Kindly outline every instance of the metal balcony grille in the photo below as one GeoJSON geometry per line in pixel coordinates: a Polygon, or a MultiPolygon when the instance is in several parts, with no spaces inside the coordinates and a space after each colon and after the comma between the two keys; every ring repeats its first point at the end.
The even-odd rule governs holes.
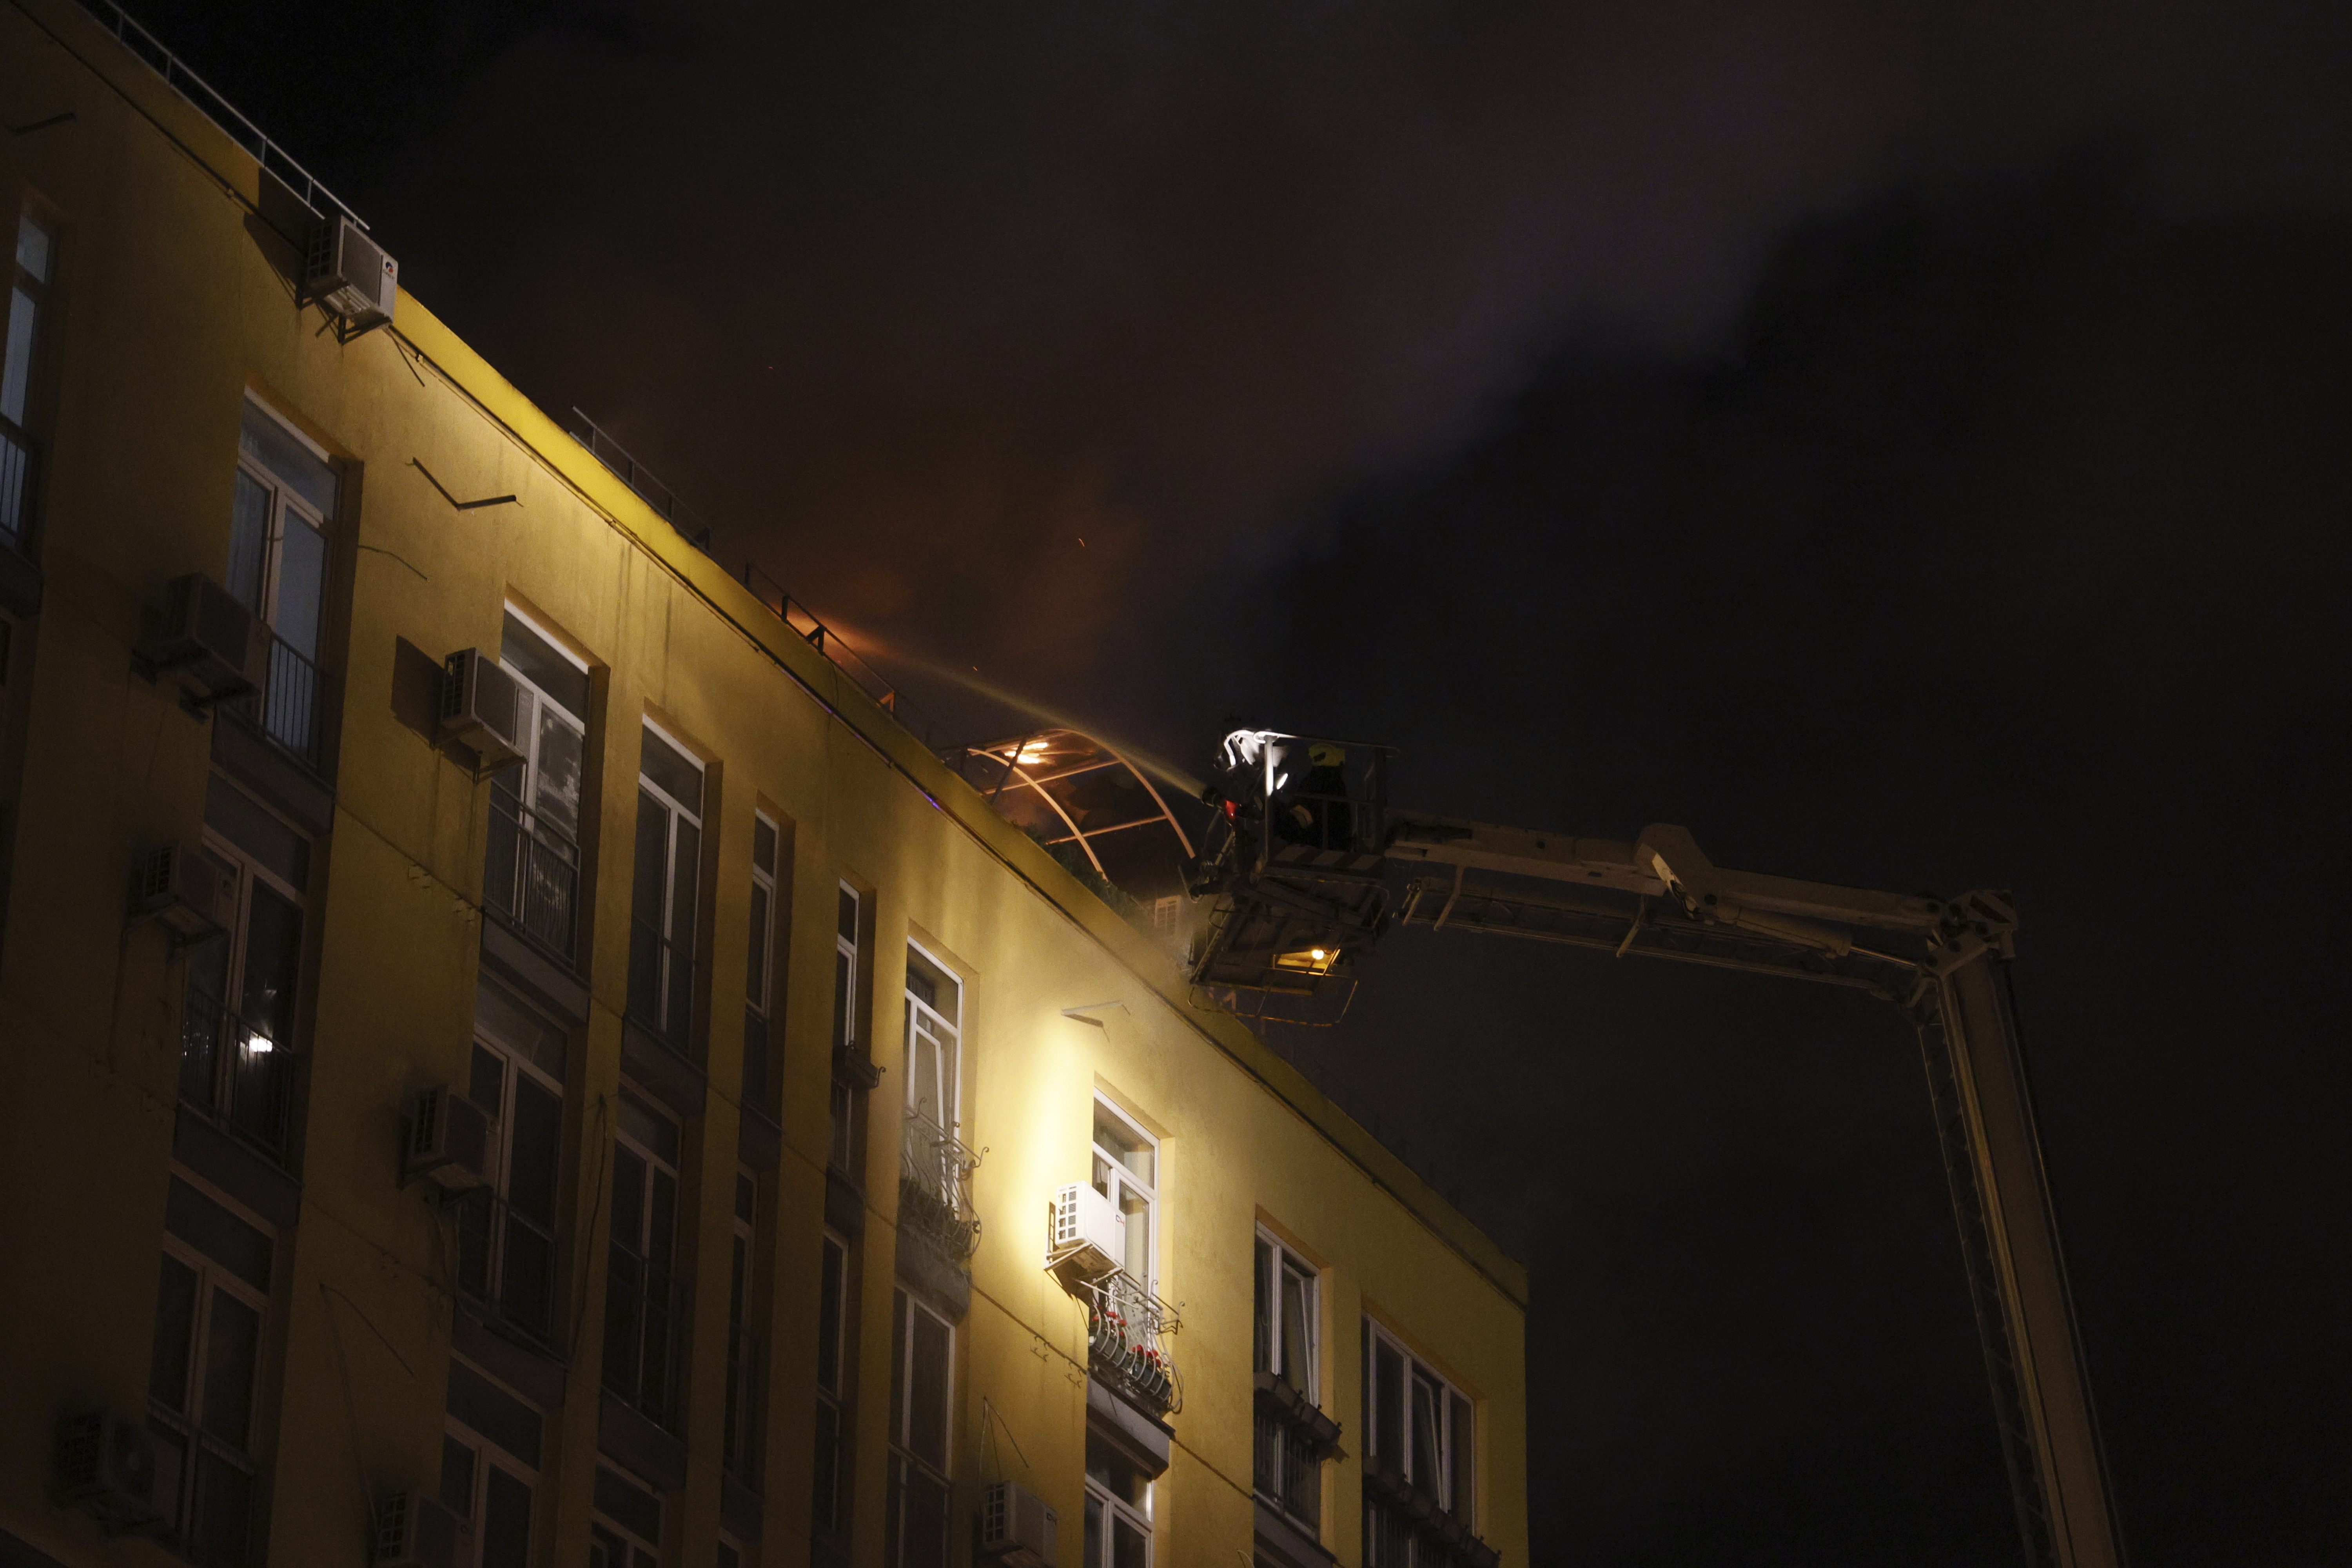
{"type": "Polygon", "coordinates": [[[581,858],[578,845],[567,835],[549,826],[529,810],[501,779],[492,786],[483,902],[488,912],[570,968],[574,966],[581,858]]]}
{"type": "Polygon", "coordinates": [[[1076,1289],[1088,1307],[1089,1366],[1094,1375],[1147,1410],[1163,1416],[1181,1409],[1181,1383],[1166,1341],[1181,1327],[1176,1311],[1122,1269],[1080,1284],[1076,1289]]]}
{"type": "Polygon", "coordinates": [[[931,1243],[944,1257],[961,1265],[974,1252],[982,1227],[971,1196],[971,1176],[982,1159],[948,1131],[924,1118],[909,1114],[903,1122],[899,1224],[931,1243]]]}
{"type": "Polygon", "coordinates": [[[269,1023],[246,1016],[193,984],[187,990],[183,1017],[180,1097],[183,1107],[236,1137],[282,1168],[288,1163],[292,1056],[269,1023]]]}
{"type": "Polygon", "coordinates": [[[1268,1373],[1257,1373],[1254,1420],[1254,1485],[1260,1499],[1302,1526],[1312,1536],[1320,1536],[1323,1462],[1337,1451],[1339,1425],[1293,1385],[1268,1373]]]}
{"type": "Polygon", "coordinates": [[[1363,1560],[1366,1568],[1496,1568],[1500,1556],[1436,1500],[1409,1485],[1401,1476],[1368,1462],[1363,1485],[1364,1519],[1363,1560]]]}
{"type": "Polygon", "coordinates": [[[270,645],[267,671],[261,689],[231,700],[229,707],[281,750],[315,773],[324,773],[326,756],[326,721],[321,704],[325,686],[320,667],[265,626],[270,645]]]}

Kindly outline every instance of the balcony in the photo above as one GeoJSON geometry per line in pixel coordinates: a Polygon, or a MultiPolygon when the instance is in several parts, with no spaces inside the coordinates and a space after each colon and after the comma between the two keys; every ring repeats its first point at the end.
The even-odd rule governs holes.
{"type": "Polygon", "coordinates": [[[1337,1452],[1340,1426],[1289,1383],[1263,1371],[1256,1375],[1254,1418],[1255,1489],[1260,1500],[1302,1528],[1311,1538],[1320,1536],[1323,1463],[1337,1452]]]}
{"type": "Polygon", "coordinates": [[[193,984],[187,990],[182,1026],[182,1058],[179,1091],[183,1108],[224,1131],[281,1169],[288,1167],[293,1058],[271,1024],[245,1016],[193,984]]]}
{"type": "Polygon", "coordinates": [[[492,787],[483,900],[485,910],[556,960],[567,971],[576,972],[576,915],[581,882],[581,856],[578,845],[567,835],[547,824],[522,805],[502,779],[492,787]]]}
{"type": "Polygon", "coordinates": [[[667,1432],[677,1432],[679,1416],[687,1315],[682,1281],[616,1241],[609,1248],[603,1380],[606,1390],[667,1432]]]}
{"type": "Polygon", "coordinates": [[[457,1228],[457,1291],[486,1320],[510,1329],[541,1349],[552,1351],[556,1244],[551,1225],[521,1210],[488,1188],[478,1188],[449,1200],[457,1228]]]}
{"type": "Polygon", "coordinates": [[[1095,1377],[1153,1416],[1162,1419],[1181,1410],[1181,1384],[1166,1341],[1181,1328],[1177,1312],[1122,1269],[1100,1278],[1076,1283],[1072,1288],[1088,1308],[1089,1369],[1095,1377]]]}
{"type": "Polygon", "coordinates": [[[327,722],[323,709],[325,683],[318,665],[267,626],[263,627],[270,644],[266,674],[260,689],[231,700],[225,706],[311,773],[323,778],[327,770],[327,722]]]}
{"type": "Polygon", "coordinates": [[[1364,1517],[1363,1560],[1366,1568],[1496,1568],[1500,1556],[1436,1499],[1412,1486],[1401,1473],[1367,1460],[1363,1484],[1364,1517]]]}
{"type": "Polygon", "coordinates": [[[947,1131],[919,1116],[908,1114],[903,1123],[899,1213],[900,1232],[919,1236],[958,1268],[965,1266],[975,1250],[982,1227],[971,1194],[971,1177],[982,1159],[947,1131]]]}

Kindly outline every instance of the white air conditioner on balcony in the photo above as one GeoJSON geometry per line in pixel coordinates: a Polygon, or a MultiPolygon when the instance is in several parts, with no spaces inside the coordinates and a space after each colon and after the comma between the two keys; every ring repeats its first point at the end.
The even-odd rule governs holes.
{"type": "Polygon", "coordinates": [[[306,296],[345,321],[347,331],[362,331],[391,321],[397,297],[397,264],[349,216],[339,214],[322,220],[312,235],[304,289],[306,296]]]}
{"type": "Polygon", "coordinates": [[[1088,1184],[1075,1184],[1059,1188],[1055,1201],[1050,1266],[1091,1278],[1122,1268],[1126,1255],[1125,1217],[1107,1196],[1088,1184]]]}
{"type": "Polygon", "coordinates": [[[457,1568],[459,1535],[467,1527],[457,1515],[436,1499],[418,1491],[406,1490],[392,1493],[379,1509],[372,1568],[457,1568]]]}
{"type": "Polygon", "coordinates": [[[979,1553],[1013,1568],[1055,1568],[1058,1513],[1036,1495],[1013,1481],[1002,1479],[988,1483],[982,1494],[979,1553]]]}
{"type": "Polygon", "coordinates": [[[176,945],[186,946],[223,934],[235,923],[236,889],[233,877],[196,845],[167,845],[139,861],[134,880],[131,914],[134,921],[154,921],[168,931],[176,945]]]}
{"type": "Polygon", "coordinates": [[[138,648],[133,658],[142,674],[152,679],[167,670],[176,674],[196,701],[209,705],[257,690],[267,680],[271,637],[266,626],[228,591],[200,574],[189,574],[169,583],[161,626],[138,648]]]}
{"type": "Polygon", "coordinates": [[[486,1111],[447,1086],[436,1086],[418,1090],[412,1098],[404,1130],[402,1165],[403,1184],[426,1176],[445,1189],[462,1193],[482,1186],[489,1181],[489,1122],[486,1111]]]}
{"type": "Polygon", "coordinates": [[[441,738],[461,742],[478,753],[486,770],[509,766],[524,760],[523,697],[518,683],[493,658],[470,647],[451,654],[445,662],[439,726],[441,738]]]}
{"type": "Polygon", "coordinates": [[[58,1426],[55,1456],[58,1501],[87,1508],[113,1533],[153,1526],[163,1521],[163,1511],[157,1499],[158,1463],[154,1442],[142,1423],[110,1411],[93,1411],[67,1417],[58,1426]]]}

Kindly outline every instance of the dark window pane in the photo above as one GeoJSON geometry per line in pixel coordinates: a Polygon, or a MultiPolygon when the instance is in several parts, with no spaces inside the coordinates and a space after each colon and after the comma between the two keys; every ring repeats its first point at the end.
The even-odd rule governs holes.
{"type": "Polygon", "coordinates": [[[1254,1286],[1255,1371],[1274,1371],[1272,1354],[1272,1316],[1269,1300],[1269,1281],[1272,1266],[1272,1249],[1262,1237],[1255,1244],[1255,1264],[1254,1286]]]}
{"type": "Polygon", "coordinates": [[[148,1429],[155,1448],[156,1461],[155,1498],[170,1526],[175,1531],[183,1529],[186,1522],[182,1513],[187,1473],[188,1446],[184,1435],[151,1419],[148,1429]]]}
{"type": "Polygon", "coordinates": [[[1429,1379],[1417,1373],[1412,1380],[1411,1480],[1417,1489],[1438,1499],[1446,1495],[1441,1468],[1443,1450],[1439,1429],[1442,1414],[1439,1391],[1429,1379]]]}
{"type": "Polygon", "coordinates": [[[229,555],[224,585],[247,609],[257,611],[262,604],[262,578],[267,549],[270,492],[267,486],[241,469],[236,476],[229,555]]]}
{"type": "Polygon", "coordinates": [[[199,1448],[195,1456],[196,1483],[191,1543],[200,1563],[240,1565],[248,1562],[252,1521],[253,1483],[251,1475],[215,1454],[199,1448]]]}
{"type": "Polygon", "coordinates": [[[840,1383],[845,1255],[845,1248],[828,1237],[824,1240],[822,1249],[819,1340],[817,1353],[817,1379],[820,1389],[838,1394],[840,1383]]]}
{"type": "Polygon", "coordinates": [[[772,876],[777,868],[778,835],[775,826],[763,816],[755,816],[753,858],[756,868],[772,876]]]}
{"type": "Polygon", "coordinates": [[[851,984],[852,969],[850,957],[836,950],[834,987],[834,1018],[833,1045],[845,1047],[852,1042],[851,984]]]}
{"type": "Polygon", "coordinates": [[[499,1057],[478,1045],[473,1047],[467,1092],[467,1098],[495,1121],[503,1120],[505,1063],[499,1057]]]}
{"type": "Polygon", "coordinates": [[[168,1254],[163,1258],[151,1373],[151,1394],[169,1409],[185,1414],[199,1281],[195,1271],[168,1254]]]}
{"type": "Polygon", "coordinates": [[[211,1293],[201,1421],[205,1432],[242,1450],[250,1445],[255,1376],[257,1364],[260,1317],[254,1309],[217,1287],[211,1293]]]}
{"type": "Polygon", "coordinates": [[[1125,1518],[1113,1516],[1113,1549],[1111,1568],[1146,1568],[1148,1538],[1125,1518]]]}
{"type": "Polygon", "coordinates": [[[754,1223],[756,1215],[756,1185],[752,1176],[739,1171],[736,1180],[735,1190],[735,1217],[747,1225],[754,1223]]]}
{"type": "Polygon", "coordinates": [[[929,1313],[918,1310],[913,1316],[912,1387],[909,1414],[911,1431],[908,1447],[918,1457],[940,1468],[945,1468],[948,1434],[951,1331],[944,1322],[929,1313]]]}
{"type": "Polygon", "coordinates": [[[635,837],[631,912],[632,923],[628,980],[628,1007],[632,1016],[658,1026],[662,1024],[663,924],[669,814],[656,796],[641,789],[638,798],[635,837]]]}
{"type": "Polygon", "coordinates": [[[470,1528],[474,1483],[477,1457],[473,1448],[454,1436],[445,1435],[439,1493],[439,1500],[470,1528]]]}
{"type": "Polygon", "coordinates": [[[272,1244],[270,1238],[176,1176],[172,1181],[167,1201],[166,1229],[258,1289],[267,1291],[270,1285],[272,1244]]]}
{"type": "Polygon", "coordinates": [[[813,1523],[819,1535],[832,1535],[837,1529],[840,1479],[841,1415],[838,1407],[821,1400],[818,1407],[814,1448],[813,1523]]]}
{"type": "Polygon", "coordinates": [[[1403,1363],[1401,1354],[1388,1344],[1376,1342],[1373,1356],[1373,1390],[1374,1450],[1391,1467],[1402,1467],[1405,1457],[1404,1426],[1403,1363]]]}
{"type": "Polygon", "coordinates": [[[1451,1509],[1466,1524],[1475,1521],[1475,1410],[1468,1400],[1457,1394],[1453,1397],[1452,1435],[1453,1467],[1451,1509]]]}
{"type": "Polygon", "coordinates": [[[766,889],[755,882],[751,892],[747,964],[747,998],[754,1004],[764,1005],[767,999],[766,973],[769,940],[770,897],[766,889]]]}
{"type": "Polygon", "coordinates": [[[223,776],[215,773],[208,778],[205,822],[299,891],[306,886],[310,841],[278,819],[223,776]]]}
{"type": "Polygon", "coordinates": [[[697,915],[699,857],[699,830],[682,817],[677,821],[669,922],[670,947],[667,987],[667,1026],[673,1041],[684,1042],[690,1029],[693,997],[693,964],[698,952],[697,915]]]}
{"type": "Polygon", "coordinates": [[[481,1568],[529,1568],[532,1491],[526,1482],[494,1463],[488,1469],[481,1544],[481,1568]]]}
{"type": "Polygon", "coordinates": [[[504,617],[500,661],[520,672],[584,723],[588,711],[589,677],[542,637],[509,612],[504,617]]]}
{"type": "Polygon", "coordinates": [[[616,1147],[614,1175],[612,1235],[616,1243],[641,1254],[645,1245],[644,1237],[646,1165],[643,1158],[625,1146],[616,1147]]]}
{"type": "Polygon", "coordinates": [[[860,900],[857,894],[844,887],[839,892],[837,913],[837,934],[854,946],[857,940],[860,900]]]}
{"type": "Polygon", "coordinates": [[[905,1423],[905,1364],[908,1338],[908,1316],[910,1309],[908,1298],[904,1290],[895,1290],[894,1294],[889,1415],[889,1434],[892,1440],[904,1445],[907,1440],[905,1423]]]}
{"type": "Polygon", "coordinates": [[[1105,1568],[1104,1545],[1106,1507],[1098,1498],[1089,1495],[1085,1500],[1084,1539],[1084,1568],[1105,1568]]]}
{"type": "Polygon", "coordinates": [[[508,1174],[509,1202],[520,1211],[546,1229],[553,1227],[556,1211],[562,1110],[560,1099],[528,1075],[517,1073],[509,1135],[511,1152],[508,1174]]]}
{"type": "Polygon", "coordinates": [[[1282,1377],[1293,1386],[1312,1396],[1311,1318],[1307,1279],[1286,1265],[1281,1269],[1282,1311],[1282,1377]]]}
{"type": "Polygon", "coordinates": [[[535,1467],[541,1462],[541,1418],[540,1412],[502,1390],[462,1362],[451,1361],[449,1373],[447,1407],[450,1416],[528,1465],[535,1467]]]}
{"type": "Polygon", "coordinates": [[[661,1539],[661,1504],[659,1496],[607,1465],[598,1465],[593,1489],[594,1507],[624,1529],[644,1541],[657,1542],[661,1539]]]}
{"type": "Polygon", "coordinates": [[[916,1469],[907,1477],[904,1568],[945,1568],[948,1561],[948,1492],[945,1485],[916,1469]]]}
{"type": "Polygon", "coordinates": [[[703,773],[700,766],[649,727],[644,729],[641,759],[641,773],[687,810],[699,816],[702,805],[703,773]]]}

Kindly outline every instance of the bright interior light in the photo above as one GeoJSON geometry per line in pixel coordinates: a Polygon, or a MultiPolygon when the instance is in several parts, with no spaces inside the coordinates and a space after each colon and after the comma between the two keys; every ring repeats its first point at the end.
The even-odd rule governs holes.
{"type": "Polygon", "coordinates": [[[267,1054],[274,1050],[274,1041],[268,1037],[256,1033],[248,1033],[244,1043],[246,1051],[252,1055],[267,1054]]]}
{"type": "Polygon", "coordinates": [[[1326,950],[1318,947],[1311,950],[1311,955],[1314,960],[1319,963],[1325,960],[1327,955],[1326,950]]]}

